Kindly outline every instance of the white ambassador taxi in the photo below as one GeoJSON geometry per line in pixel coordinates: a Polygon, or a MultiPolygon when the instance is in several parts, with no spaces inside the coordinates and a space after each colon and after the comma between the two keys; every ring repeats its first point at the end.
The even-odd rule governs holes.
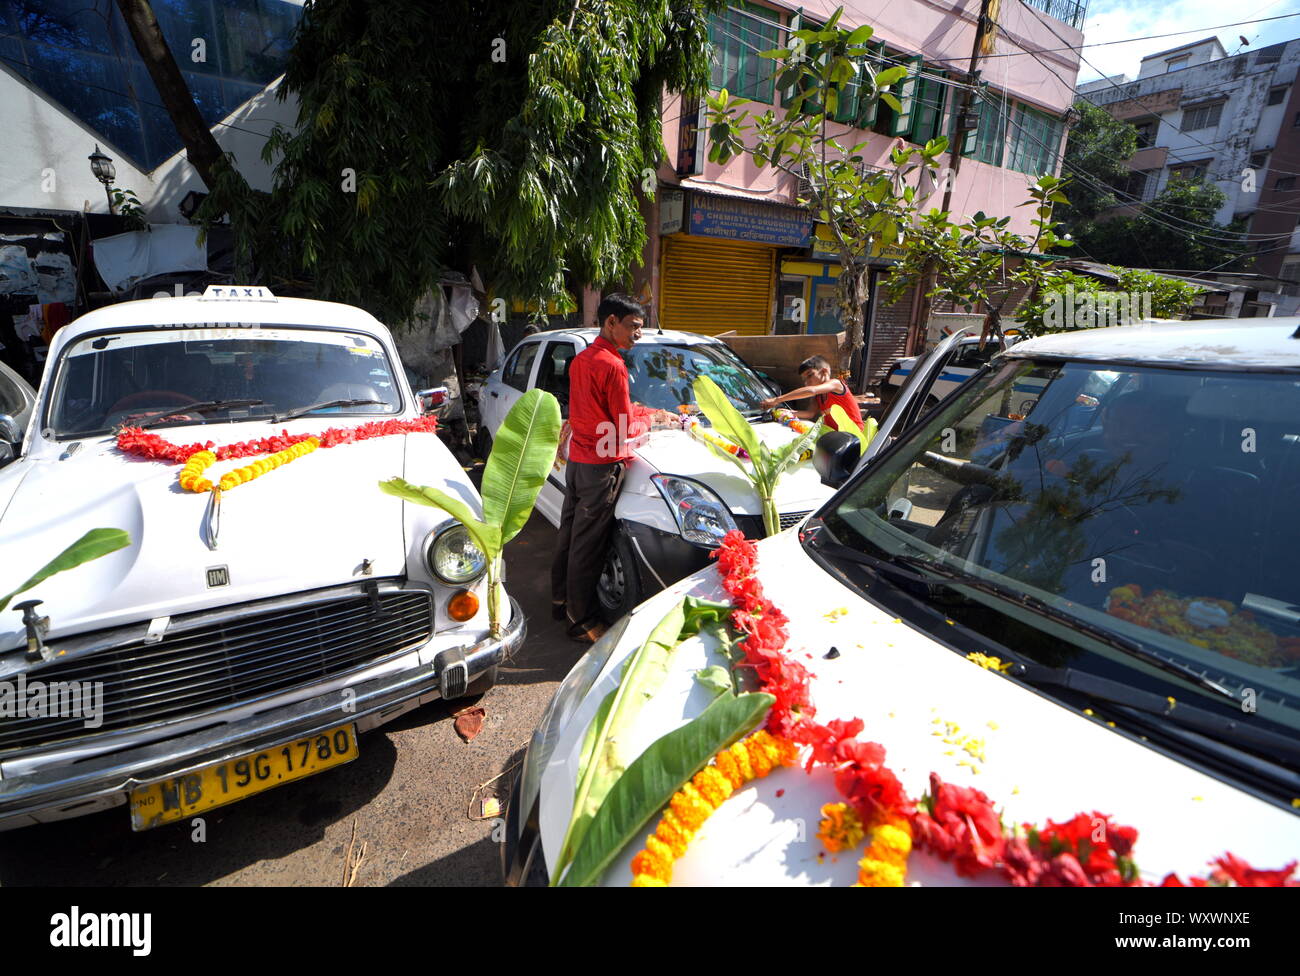
{"type": "MultiPolygon", "coordinates": [[[[1300,575],[1293,570],[1300,543],[1300,318],[1108,328],[1043,337],[1012,346],[908,429],[882,430],[874,453],[804,525],[758,544],[757,574],[767,597],[790,617],[787,652],[808,669],[818,722],[859,717],[912,798],[928,793],[931,776],[986,794],[1006,826],[1068,821],[1080,812],[1137,829],[1132,855],[1143,883],[1212,874],[1211,862],[1229,852],[1261,870],[1283,869],[1300,858],[1300,575]]],[[[715,570],[704,570],[657,595],[621,621],[569,672],[533,738],[510,800],[507,875],[515,884],[554,865],[571,815],[584,735],[630,654],[683,594],[726,600],[715,570]]],[[[858,856],[827,857],[816,835],[822,805],[840,799],[828,768],[811,773],[788,767],[739,789],[710,816],[673,867],[673,884],[852,884],[858,856]]],[[[700,713],[710,694],[693,676],[703,667],[727,663],[710,639],[696,636],[681,643],[666,680],[619,742],[624,762],[700,713]]],[[[907,865],[908,884],[1006,883],[995,870],[963,879],[949,863],[917,847],[907,865]]],[[[656,812],[602,873],[604,885],[627,885],[631,860],[655,828],[656,812]]]]}
{"type": "MultiPolygon", "coordinates": [[[[730,464],[684,430],[658,430],[634,441],[616,511],[617,527],[597,590],[602,611],[612,623],[649,595],[706,565],[709,552],[727,532],[738,527],[750,538],[763,536],[762,508],[751,484],[730,464]]],[[[647,330],[626,356],[632,402],[674,413],[694,400],[692,384],[700,374],[712,378],[753,425],[758,438],[775,446],[797,436],[788,428],[774,421],[758,402],[781,392],[720,340],[695,333],[647,330]]],[[[568,416],[568,364],[600,334],[593,328],[542,332],[519,343],[479,390],[480,414],[490,435],[494,435],[514,402],[530,388],[541,388],[557,396],[564,418],[568,416]]],[[[801,521],[832,493],[807,460],[787,471],[778,482],[774,499],[783,529],[801,521]]],[[[538,496],[537,511],[558,528],[564,500],[564,460],[561,455],[538,496]]]]}
{"type": "Polygon", "coordinates": [[[388,330],[363,310],[336,303],[276,297],[264,288],[212,287],[202,296],[135,301],[92,311],[60,330],[50,350],[34,422],[18,459],[0,472],[0,592],[9,592],[90,528],[125,529],[130,546],[43,581],[0,616],[0,830],[128,805],[133,828],[155,827],[351,760],[358,755],[357,735],[436,698],[479,691],[494,679],[497,663],[522,644],[525,617],[512,599],[501,638],[489,639],[483,557],[449,515],[383,494],[377,482],[395,476],[440,488],[482,511],[476,489],[421,415],[388,330]],[[179,462],[149,457],[147,449],[207,442],[249,461],[216,460],[211,480],[310,435],[320,437],[321,447],[222,493],[185,490],[179,462]],[[54,688],[73,689],[98,705],[88,717],[26,707],[38,685],[53,703],[54,688]],[[116,432],[134,427],[136,448],[124,451],[116,432]]]}

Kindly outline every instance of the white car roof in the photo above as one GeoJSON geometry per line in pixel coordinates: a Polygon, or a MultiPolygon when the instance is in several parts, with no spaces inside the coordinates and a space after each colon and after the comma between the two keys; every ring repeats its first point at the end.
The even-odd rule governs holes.
{"type": "MultiPolygon", "coordinates": [[[[657,329],[645,329],[637,345],[654,344],[722,344],[722,340],[714,336],[687,332],[666,330],[661,332],[657,329]]],[[[600,335],[599,330],[594,328],[574,328],[542,331],[526,338],[528,340],[536,340],[553,338],[561,336],[570,336],[582,339],[585,343],[590,344],[600,335]]]]}
{"type": "Polygon", "coordinates": [[[1300,367],[1300,317],[1189,321],[1112,327],[1066,332],[1020,341],[1002,354],[1004,358],[1035,358],[1072,359],[1157,365],[1202,366],[1213,368],[1258,368],[1291,369],[1300,367]]]}
{"type": "Polygon", "coordinates": [[[274,300],[212,299],[188,296],[146,299],[115,304],[91,311],[59,330],[49,354],[53,360],[64,347],[90,333],[154,325],[160,326],[256,323],[270,325],[319,326],[360,331],[392,341],[388,330],[372,316],[360,308],[340,303],[298,298],[278,298],[274,300]]]}

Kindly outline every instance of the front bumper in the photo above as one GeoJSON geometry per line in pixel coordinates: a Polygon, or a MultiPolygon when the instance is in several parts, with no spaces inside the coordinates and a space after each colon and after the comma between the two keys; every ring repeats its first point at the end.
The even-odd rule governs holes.
{"type": "Polygon", "coordinates": [[[639,558],[637,568],[642,586],[641,593],[653,594],[709,565],[709,550],[686,541],[678,533],[669,533],[642,523],[627,520],[622,523],[639,558]]]}
{"type": "Polygon", "coordinates": [[[361,732],[378,726],[424,703],[440,698],[448,685],[457,693],[479,676],[507,659],[522,646],[526,631],[526,619],[516,600],[510,598],[512,614],[502,637],[440,652],[434,661],[348,686],[351,696],[334,691],[174,738],[0,780],[0,830],[79,815],[124,803],[130,789],[180,775],[353,721],[361,732]]]}

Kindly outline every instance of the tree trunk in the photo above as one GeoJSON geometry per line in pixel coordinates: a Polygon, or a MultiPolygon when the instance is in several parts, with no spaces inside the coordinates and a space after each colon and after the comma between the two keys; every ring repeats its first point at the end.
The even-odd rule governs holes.
{"type": "Polygon", "coordinates": [[[115,0],[136,47],[160,95],[173,124],[185,145],[187,157],[209,190],[214,188],[216,164],[222,159],[223,154],[209,127],[202,118],[158,23],[149,0],[115,0]]]}
{"type": "Polygon", "coordinates": [[[864,344],[864,306],[866,302],[866,289],[869,278],[869,268],[865,265],[857,263],[849,255],[841,255],[841,272],[838,283],[841,322],[845,325],[847,333],[846,341],[841,351],[838,369],[842,372],[848,371],[851,367],[853,357],[864,344]]]}

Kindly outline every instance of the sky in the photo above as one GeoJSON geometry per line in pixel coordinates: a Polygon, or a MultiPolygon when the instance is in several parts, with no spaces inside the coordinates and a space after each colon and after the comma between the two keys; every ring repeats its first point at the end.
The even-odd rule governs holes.
{"type": "Polygon", "coordinates": [[[1229,54],[1242,53],[1300,37],[1300,16],[1262,23],[1251,19],[1300,12],[1300,0],[1243,0],[1231,4],[1216,0],[1090,0],[1084,26],[1084,56],[1096,70],[1087,63],[1080,66],[1079,83],[1103,76],[1121,74],[1136,77],[1142,57],[1216,34],[1229,54]],[[1189,31],[1175,36],[1088,48],[1090,43],[1171,33],[1189,31]],[[1210,30],[1204,29],[1237,22],[1243,25],[1210,30]],[[1246,47],[1241,46],[1242,35],[1250,42],[1246,47]]]}

